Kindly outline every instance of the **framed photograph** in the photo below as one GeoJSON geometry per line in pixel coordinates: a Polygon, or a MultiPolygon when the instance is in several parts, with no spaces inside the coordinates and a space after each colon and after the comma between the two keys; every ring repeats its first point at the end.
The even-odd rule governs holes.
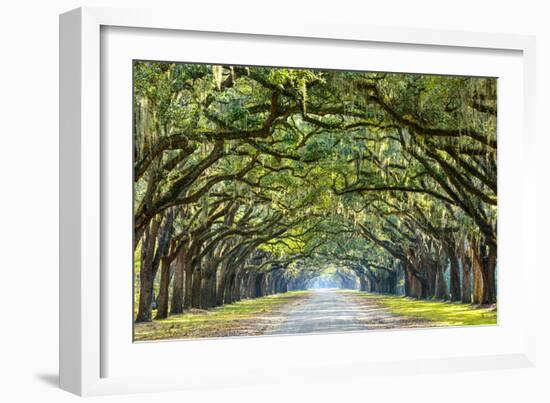
{"type": "Polygon", "coordinates": [[[534,39],[526,36],[385,28],[305,20],[299,25],[204,19],[151,11],[84,8],[60,16],[60,382],[63,389],[82,395],[249,385],[365,376],[533,366],[535,285],[527,280],[536,275],[532,237],[535,232],[533,135],[534,39]]]}

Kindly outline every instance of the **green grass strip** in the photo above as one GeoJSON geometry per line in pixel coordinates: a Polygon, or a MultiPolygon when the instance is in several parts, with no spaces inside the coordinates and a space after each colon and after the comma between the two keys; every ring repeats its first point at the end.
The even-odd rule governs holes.
{"type": "Polygon", "coordinates": [[[440,325],[445,326],[489,325],[497,324],[497,313],[495,309],[479,308],[470,304],[420,300],[406,297],[378,294],[363,292],[357,292],[357,294],[380,304],[389,310],[393,314],[406,316],[420,318],[436,322],[440,325]]]}
{"type": "Polygon", "coordinates": [[[273,295],[259,298],[242,300],[234,303],[207,310],[194,310],[190,312],[171,316],[162,320],[154,320],[153,322],[136,324],[134,328],[134,341],[169,339],[173,338],[206,337],[215,337],[227,331],[231,331],[234,327],[238,325],[238,321],[252,319],[259,315],[271,312],[296,299],[307,294],[307,291],[292,291],[286,293],[273,295]]]}

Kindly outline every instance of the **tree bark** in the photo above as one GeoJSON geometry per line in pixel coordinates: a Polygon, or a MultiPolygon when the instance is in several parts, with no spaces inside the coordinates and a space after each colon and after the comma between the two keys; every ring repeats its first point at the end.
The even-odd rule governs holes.
{"type": "Polygon", "coordinates": [[[483,304],[492,304],[497,302],[496,294],[496,283],[495,279],[496,257],[496,246],[488,245],[484,245],[484,254],[482,258],[482,272],[484,283],[483,304]]]}
{"type": "Polygon", "coordinates": [[[462,302],[467,303],[472,302],[472,296],[471,277],[472,267],[471,258],[466,251],[467,251],[466,240],[461,240],[459,252],[462,265],[462,302]]]}
{"type": "Polygon", "coordinates": [[[451,245],[448,249],[448,255],[450,263],[450,297],[451,301],[461,301],[461,294],[460,277],[458,257],[457,258],[456,252],[451,245]]]}
{"type": "Polygon", "coordinates": [[[444,276],[444,270],[442,265],[438,264],[435,269],[436,269],[436,281],[435,298],[439,300],[447,300],[448,298],[447,287],[444,276]]]}
{"type": "Polygon", "coordinates": [[[185,269],[184,292],[183,309],[186,310],[192,308],[192,297],[193,289],[192,284],[193,276],[192,253],[191,248],[186,255],[185,264],[185,269]]]}
{"type": "Polygon", "coordinates": [[[150,230],[146,234],[144,243],[146,248],[145,255],[145,261],[141,260],[140,275],[140,289],[138,311],[136,322],[148,322],[152,320],[152,297],[153,275],[153,262],[160,219],[155,219],[151,224],[150,230]]]}
{"type": "Polygon", "coordinates": [[[224,304],[224,296],[226,287],[227,279],[227,267],[223,265],[221,271],[220,269],[219,278],[219,282],[216,293],[216,306],[220,306],[224,304]]]}
{"type": "Polygon", "coordinates": [[[191,306],[194,308],[201,308],[201,296],[202,276],[202,272],[200,266],[196,266],[193,271],[192,289],[191,302],[191,306]]]}
{"type": "Polygon", "coordinates": [[[475,247],[475,243],[472,247],[472,262],[473,282],[472,303],[477,304],[482,304],[484,297],[484,283],[482,271],[483,271],[480,259],[476,256],[475,247]]]}
{"type": "Polygon", "coordinates": [[[213,271],[207,270],[204,273],[202,277],[201,296],[201,308],[206,309],[214,307],[216,302],[216,271],[214,268],[213,271]]]}
{"type": "Polygon", "coordinates": [[[392,294],[396,294],[397,278],[397,274],[393,271],[389,273],[388,274],[388,293],[392,294]]]}
{"type": "Polygon", "coordinates": [[[480,304],[491,304],[497,301],[496,292],[495,269],[496,269],[497,249],[495,245],[488,243],[479,242],[476,240],[472,240],[472,259],[474,275],[474,284],[473,303],[480,304]]]}
{"type": "Polygon", "coordinates": [[[264,277],[263,273],[259,273],[255,275],[254,288],[254,293],[253,298],[262,297],[263,295],[263,281],[264,277]]]}
{"type": "Polygon", "coordinates": [[[242,299],[242,293],[241,295],[242,289],[241,285],[242,279],[242,274],[240,270],[237,270],[234,279],[232,286],[233,285],[231,292],[231,299],[233,303],[242,299]]]}
{"type": "Polygon", "coordinates": [[[420,299],[423,298],[422,286],[420,282],[414,275],[411,271],[407,270],[406,274],[408,281],[409,287],[409,292],[408,296],[414,298],[420,299]]]}
{"type": "Polygon", "coordinates": [[[170,311],[171,314],[179,314],[183,312],[184,286],[184,274],[186,266],[186,252],[183,246],[181,248],[176,259],[175,271],[174,276],[172,288],[172,295],[170,311]]]}
{"type": "Polygon", "coordinates": [[[168,316],[169,300],[169,286],[171,278],[171,265],[169,259],[166,257],[164,257],[161,262],[160,287],[159,286],[158,305],[157,310],[156,319],[163,319],[168,316]]]}
{"type": "MultiPolygon", "coordinates": [[[[157,249],[154,255],[151,271],[152,272],[151,285],[151,300],[153,304],[155,304],[154,285],[155,279],[163,259],[167,257],[170,248],[170,244],[174,229],[173,224],[175,216],[174,212],[171,208],[167,213],[162,227],[159,226],[158,235],[157,249]]],[[[159,218],[159,225],[162,220],[159,218]]]]}
{"type": "Polygon", "coordinates": [[[406,284],[407,296],[418,299],[427,299],[427,283],[419,278],[417,273],[416,275],[412,268],[408,267],[408,264],[404,263],[405,271],[406,284]]]}
{"type": "Polygon", "coordinates": [[[226,281],[223,293],[224,303],[225,304],[230,304],[234,301],[233,296],[233,292],[235,285],[234,286],[235,280],[235,274],[236,273],[232,272],[226,276],[228,276],[228,277],[226,281]]]}
{"type": "Polygon", "coordinates": [[[359,276],[360,286],[360,291],[367,291],[367,281],[365,277],[366,277],[365,275],[361,275],[359,276]]]}

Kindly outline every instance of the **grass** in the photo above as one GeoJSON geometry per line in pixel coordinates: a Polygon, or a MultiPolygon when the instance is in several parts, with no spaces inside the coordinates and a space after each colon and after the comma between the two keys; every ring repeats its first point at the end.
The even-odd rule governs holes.
{"type": "Polygon", "coordinates": [[[358,295],[377,303],[388,309],[393,314],[423,319],[435,322],[441,326],[493,325],[497,323],[497,313],[495,309],[476,307],[470,304],[433,301],[418,300],[406,297],[367,293],[365,292],[357,292],[358,295]]]}
{"type": "Polygon", "coordinates": [[[171,339],[231,336],[242,336],[260,334],[274,319],[278,311],[288,304],[299,300],[309,292],[306,291],[294,291],[260,298],[243,300],[235,303],[207,310],[197,310],[177,315],[170,316],[166,319],[145,323],[134,324],[134,341],[171,339]]]}

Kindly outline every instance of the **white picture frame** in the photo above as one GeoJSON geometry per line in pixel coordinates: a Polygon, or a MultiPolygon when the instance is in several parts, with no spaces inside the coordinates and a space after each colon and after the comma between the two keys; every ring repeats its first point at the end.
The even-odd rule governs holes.
{"type": "MultiPolygon", "coordinates": [[[[110,206],[108,178],[114,174],[107,169],[124,169],[110,164],[105,147],[118,147],[101,134],[111,133],[110,123],[105,123],[104,96],[109,90],[104,81],[105,57],[109,57],[102,34],[114,27],[128,37],[139,29],[145,36],[155,32],[157,42],[156,61],[164,49],[187,32],[196,36],[216,34],[216,39],[233,36],[253,38],[257,43],[295,43],[305,49],[318,41],[333,47],[373,45],[381,49],[394,46],[398,52],[452,51],[464,51],[483,56],[487,54],[511,54],[520,70],[511,70],[509,83],[520,97],[499,108],[499,130],[515,126],[522,133],[511,139],[507,151],[499,149],[499,176],[501,171],[501,153],[505,161],[511,161],[512,151],[517,150],[524,170],[519,174],[524,192],[502,193],[499,179],[499,214],[506,214],[519,206],[521,211],[505,230],[510,235],[507,242],[520,241],[515,250],[504,249],[500,261],[522,265],[522,277],[536,276],[534,242],[528,242],[526,234],[536,234],[535,198],[533,109],[535,85],[534,38],[528,36],[376,27],[303,19],[300,24],[232,19],[219,20],[150,10],[128,10],[97,8],[81,8],[61,15],[60,20],[60,384],[62,388],[80,395],[104,394],[288,382],[328,379],[329,375],[343,379],[382,373],[398,374],[533,366],[535,358],[535,319],[524,312],[535,312],[535,285],[525,281],[521,288],[524,316],[518,321],[521,309],[507,317],[500,300],[500,292],[508,293],[505,280],[499,279],[499,327],[475,329],[442,329],[392,332],[373,336],[364,334],[308,336],[156,343],[147,343],[135,348],[127,338],[128,320],[120,331],[124,340],[118,344],[112,335],[119,317],[110,313],[122,301],[114,301],[104,281],[117,281],[103,270],[108,264],[104,239],[106,205],[110,206]],[[149,375],[132,372],[131,353],[137,351],[151,361],[152,353],[162,360],[175,351],[188,358],[189,367],[207,353],[211,363],[216,354],[242,358],[244,348],[248,351],[244,363],[229,376],[221,371],[197,365],[192,373],[170,367],[162,374],[149,375]],[[384,358],[371,353],[370,358],[352,352],[367,337],[389,345],[408,337],[420,346],[418,354],[397,358],[399,352],[384,358]],[[344,339],[351,359],[339,360],[329,354],[321,359],[315,357],[315,348],[334,345],[344,339]],[[427,355],[429,345],[451,343],[474,336],[483,341],[477,349],[468,345],[446,352],[443,348],[427,355]],[[500,119],[501,113],[512,106],[521,111],[513,122],[500,119]],[[297,353],[290,359],[277,361],[281,348],[297,353]],[[263,367],[257,357],[271,353],[271,368],[263,367]],[[129,362],[112,370],[106,362],[129,362]]],[[[108,46],[121,46],[114,39],[108,46]]],[[[394,69],[401,68],[394,60],[394,69]]],[[[502,229],[499,223],[499,244],[502,229]]],[[[129,52],[124,57],[136,57],[129,52]]],[[[419,65],[412,70],[424,69],[419,65]]]]}

